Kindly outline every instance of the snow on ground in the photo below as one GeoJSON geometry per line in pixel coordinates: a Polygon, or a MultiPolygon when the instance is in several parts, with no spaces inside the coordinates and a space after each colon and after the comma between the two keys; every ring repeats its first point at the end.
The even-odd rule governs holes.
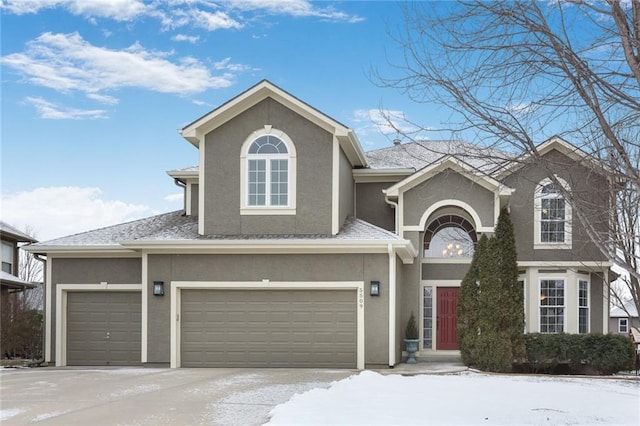
{"type": "Polygon", "coordinates": [[[640,425],[640,381],[632,379],[499,375],[470,372],[451,375],[420,375],[416,376],[382,375],[368,370],[357,375],[333,383],[329,389],[315,389],[296,395],[287,402],[276,407],[270,413],[271,419],[268,425],[386,425],[463,424],[467,425],[574,424],[623,424],[640,425]]]}

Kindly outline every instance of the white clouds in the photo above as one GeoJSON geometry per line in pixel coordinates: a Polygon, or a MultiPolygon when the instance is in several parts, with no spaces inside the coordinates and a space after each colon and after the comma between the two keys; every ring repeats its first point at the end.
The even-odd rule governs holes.
{"type": "Polygon", "coordinates": [[[354,110],[353,121],[358,123],[358,132],[364,134],[369,134],[373,132],[379,132],[385,135],[392,135],[398,133],[402,133],[406,134],[413,133],[418,129],[413,124],[409,123],[403,111],[396,110],[364,109],[354,110]]]}
{"type": "Polygon", "coordinates": [[[66,9],[73,14],[88,17],[96,17],[113,19],[117,21],[129,21],[138,17],[147,12],[148,8],[141,0],[3,0],[1,7],[15,14],[19,14],[37,13],[43,9],[62,7],[66,9]]]}
{"type": "Polygon", "coordinates": [[[217,11],[213,13],[204,10],[192,9],[190,12],[191,21],[193,25],[207,30],[208,31],[213,31],[221,29],[240,29],[244,26],[239,22],[232,18],[226,13],[221,11],[217,11]]]}
{"type": "Polygon", "coordinates": [[[24,52],[10,54],[2,57],[1,62],[24,76],[25,80],[35,85],[46,87],[62,92],[79,91],[103,102],[112,104],[116,102],[115,98],[99,93],[105,90],[133,87],[164,93],[185,94],[198,93],[208,89],[227,87],[232,84],[233,74],[227,73],[218,76],[212,75],[202,63],[192,57],[185,57],[173,62],[167,59],[172,53],[147,50],[137,43],[123,50],[114,50],[93,45],[85,40],[76,32],[69,34],[55,34],[47,32],[30,42],[24,52]]]}
{"type": "Polygon", "coordinates": [[[2,195],[2,212],[3,220],[21,229],[30,226],[35,232],[38,239],[43,241],[59,237],[128,221],[152,215],[157,213],[147,206],[127,203],[115,200],[105,200],[101,198],[101,189],[89,187],[41,187],[33,190],[10,195],[2,195]]]}
{"type": "Polygon", "coordinates": [[[184,198],[184,194],[182,193],[174,193],[176,194],[171,194],[164,197],[164,200],[170,202],[182,202],[184,198]]]}
{"type": "Polygon", "coordinates": [[[40,118],[51,119],[72,119],[76,120],[87,119],[92,119],[107,118],[106,111],[104,110],[83,110],[75,108],[66,107],[62,107],[38,97],[25,97],[25,102],[29,103],[35,107],[38,113],[40,118]]]}
{"type": "Polygon", "coordinates": [[[177,34],[171,38],[173,39],[171,40],[182,42],[180,41],[185,41],[194,44],[199,41],[200,37],[198,36],[190,36],[182,34],[177,34]]]}
{"type": "Polygon", "coordinates": [[[333,7],[319,7],[306,0],[244,0],[212,2],[205,0],[180,0],[145,2],[141,0],[3,0],[2,8],[12,13],[19,14],[36,13],[43,9],[62,8],[73,14],[85,17],[92,22],[97,18],[111,19],[122,22],[128,22],[144,16],[158,19],[165,28],[176,28],[188,25],[195,26],[211,31],[223,29],[240,29],[244,27],[245,13],[258,12],[273,15],[285,15],[301,18],[315,18],[332,22],[355,23],[363,21],[362,17],[337,10],[333,7]],[[238,16],[232,18],[232,13],[238,16]]]}

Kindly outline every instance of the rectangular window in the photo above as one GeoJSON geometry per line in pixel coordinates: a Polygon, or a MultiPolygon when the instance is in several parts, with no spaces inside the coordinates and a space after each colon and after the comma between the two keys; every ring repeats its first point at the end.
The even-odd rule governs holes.
{"type": "Polygon", "coordinates": [[[541,201],[541,242],[565,242],[565,200],[560,198],[543,198],[541,201]]]}
{"type": "Polygon", "coordinates": [[[619,333],[628,333],[628,319],[626,318],[619,318],[619,333]]]}
{"type": "Polygon", "coordinates": [[[523,304],[524,304],[523,309],[525,320],[524,327],[524,331],[526,334],[527,313],[527,293],[526,289],[525,278],[523,277],[519,277],[518,282],[519,286],[522,288],[523,294],[523,304]]]}
{"type": "Polygon", "coordinates": [[[248,164],[249,168],[248,191],[248,206],[264,206],[266,203],[266,160],[262,159],[258,159],[256,160],[249,160],[248,164]]]}
{"type": "Polygon", "coordinates": [[[564,279],[542,279],[540,282],[540,333],[560,333],[564,332],[564,321],[565,299],[564,293],[565,285],[564,279]]]}
{"type": "Polygon", "coordinates": [[[7,243],[3,242],[1,250],[1,268],[4,273],[14,274],[14,270],[13,266],[14,260],[14,248],[12,244],[7,243]]]}
{"type": "Polygon", "coordinates": [[[424,287],[423,290],[424,305],[423,314],[423,347],[426,349],[431,349],[433,341],[433,291],[432,287],[424,287]]]}
{"type": "Polygon", "coordinates": [[[588,333],[589,331],[589,290],[588,292],[589,282],[586,280],[578,280],[578,333],[588,333]]]}

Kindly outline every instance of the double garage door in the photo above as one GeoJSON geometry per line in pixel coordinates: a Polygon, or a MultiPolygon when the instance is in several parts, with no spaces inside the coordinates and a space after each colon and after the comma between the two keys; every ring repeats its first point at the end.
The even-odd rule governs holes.
{"type": "Polygon", "coordinates": [[[186,367],[316,367],[355,368],[357,355],[357,328],[356,291],[343,290],[197,290],[185,289],[181,291],[181,366],[186,367]]]}

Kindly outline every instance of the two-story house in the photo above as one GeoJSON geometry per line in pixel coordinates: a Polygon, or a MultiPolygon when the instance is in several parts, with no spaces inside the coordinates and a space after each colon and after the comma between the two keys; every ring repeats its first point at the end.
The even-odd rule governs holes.
{"type": "Polygon", "coordinates": [[[578,224],[570,204],[548,178],[550,166],[561,184],[606,206],[606,191],[597,192],[606,181],[595,161],[558,137],[540,145],[539,153],[555,160],[544,165],[525,155],[498,165],[481,157],[466,155],[471,146],[457,141],[398,144],[365,154],[353,130],[265,80],[181,129],[182,136],[198,150],[198,166],[168,172],[185,191],[183,210],[32,245],[30,251],[46,254],[46,360],[57,365],[167,365],[173,367],[342,367],[393,366],[402,361],[403,328],[412,311],[420,319],[420,358],[456,354],[456,302],[461,281],[469,265],[477,236],[492,233],[501,207],[509,206],[514,221],[525,301],[526,331],[582,333],[607,331],[608,311],[607,281],[610,265],[578,224]],[[449,155],[434,154],[430,144],[449,155]]]}

